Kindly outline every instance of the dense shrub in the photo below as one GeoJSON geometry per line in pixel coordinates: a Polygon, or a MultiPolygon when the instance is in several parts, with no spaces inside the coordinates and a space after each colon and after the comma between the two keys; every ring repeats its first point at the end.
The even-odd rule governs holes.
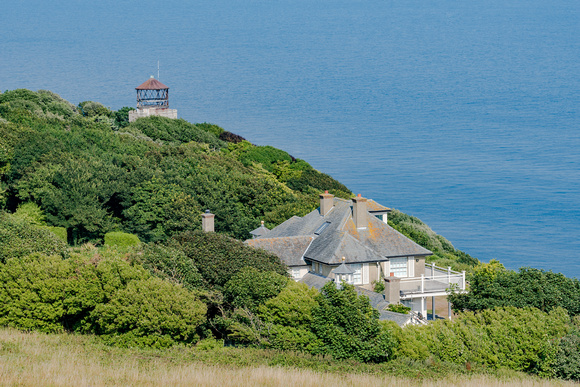
{"type": "Polygon", "coordinates": [[[67,237],[67,232],[65,228],[64,227],[48,226],[44,226],[45,229],[53,233],[54,234],[65,243],[67,243],[68,238],[67,237]]]}
{"type": "MultiPolygon", "coordinates": [[[[194,125],[198,128],[205,131],[213,134],[221,139],[221,138],[221,134],[225,132],[225,130],[217,125],[205,122],[203,123],[195,123],[194,125]]],[[[223,141],[227,141],[225,140],[222,139],[223,141]]]]}
{"type": "Polygon", "coordinates": [[[202,287],[203,283],[203,279],[194,263],[193,259],[187,257],[183,251],[175,247],[151,243],[143,246],[143,250],[135,256],[150,273],[161,278],[165,278],[175,282],[181,283],[185,287],[189,289],[197,289],[202,287]]]}
{"type": "Polygon", "coordinates": [[[27,329],[34,329],[50,332],[68,329],[88,332],[92,330],[88,315],[98,304],[106,302],[120,289],[124,288],[130,281],[147,278],[145,269],[130,265],[126,262],[117,258],[109,259],[102,259],[98,256],[79,255],[75,254],[69,259],[64,260],[60,257],[36,254],[27,257],[10,259],[0,267],[0,325],[7,325],[27,329]]]}
{"type": "Polygon", "coordinates": [[[580,331],[576,329],[561,339],[555,359],[553,367],[556,376],[564,379],[580,381],[580,331]]]}
{"type": "Polygon", "coordinates": [[[318,304],[313,310],[311,328],[313,332],[323,343],[323,351],[338,359],[345,359],[350,358],[366,362],[382,362],[390,359],[395,342],[388,331],[382,330],[379,321],[379,312],[370,305],[369,299],[365,296],[359,296],[352,285],[343,284],[342,288],[338,289],[335,283],[331,281],[322,288],[320,294],[317,298],[318,304]]]}
{"type": "Polygon", "coordinates": [[[0,262],[4,262],[8,259],[22,257],[36,252],[50,255],[55,254],[64,255],[66,252],[66,243],[60,238],[52,232],[42,227],[33,225],[25,220],[6,213],[0,212],[0,262]]]}
{"type": "Polygon", "coordinates": [[[235,308],[246,308],[252,311],[256,311],[257,307],[269,299],[278,295],[287,284],[289,280],[287,276],[281,275],[275,272],[262,272],[253,267],[244,267],[231,277],[224,287],[224,291],[225,301],[229,303],[235,308]]]}
{"type": "Polygon", "coordinates": [[[261,271],[273,271],[279,274],[287,276],[287,268],[276,255],[244,245],[243,243],[227,236],[214,233],[207,233],[199,231],[185,232],[176,236],[174,240],[179,244],[179,248],[192,260],[202,276],[206,287],[220,289],[240,270],[245,267],[252,267],[261,271]]]}
{"type": "Polygon", "coordinates": [[[110,232],[105,234],[104,239],[104,244],[106,245],[122,247],[136,246],[141,243],[139,239],[136,235],[128,233],[122,232],[110,232]]]}
{"type": "Polygon", "coordinates": [[[558,308],[546,313],[534,308],[517,309],[511,306],[494,310],[485,310],[477,314],[467,313],[453,320],[439,320],[424,326],[413,326],[403,329],[400,333],[397,352],[399,356],[415,359],[425,359],[431,355],[442,361],[463,364],[470,362],[484,365],[488,367],[497,368],[501,367],[548,376],[552,374],[552,367],[558,348],[556,343],[558,338],[566,334],[568,328],[569,317],[564,309],[558,308]]]}
{"type": "Polygon", "coordinates": [[[169,346],[176,342],[191,342],[197,339],[196,328],[205,320],[206,306],[191,293],[180,285],[164,281],[158,278],[153,277],[148,279],[131,281],[125,289],[120,290],[107,304],[98,304],[91,314],[97,333],[109,336],[109,340],[117,345],[128,346],[149,346],[162,347],[169,346]]]}
{"type": "Polygon", "coordinates": [[[454,310],[459,311],[466,310],[477,311],[496,307],[513,306],[520,308],[525,307],[533,307],[548,312],[555,308],[560,307],[566,309],[571,316],[580,315],[580,281],[576,279],[570,279],[559,273],[530,268],[521,268],[518,272],[505,269],[499,262],[493,261],[488,264],[482,264],[474,270],[470,283],[470,291],[466,294],[453,294],[448,297],[453,305],[454,310]]]}
{"type": "Polygon", "coordinates": [[[141,118],[128,125],[126,129],[134,128],[154,140],[160,140],[168,142],[186,143],[192,141],[209,144],[211,148],[219,149],[225,145],[218,137],[209,131],[207,131],[182,119],[172,119],[164,117],[152,116],[151,117],[141,118]]]}

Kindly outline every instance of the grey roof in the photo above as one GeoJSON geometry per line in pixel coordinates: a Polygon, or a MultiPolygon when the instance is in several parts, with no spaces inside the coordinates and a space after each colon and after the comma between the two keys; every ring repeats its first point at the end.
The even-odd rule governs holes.
{"type": "Polygon", "coordinates": [[[298,282],[301,282],[305,284],[310,287],[320,290],[327,282],[332,281],[332,279],[310,272],[309,272],[303,276],[298,282]]]}
{"type": "Polygon", "coordinates": [[[379,319],[382,320],[389,320],[393,321],[402,327],[410,323],[412,318],[410,314],[405,314],[384,310],[380,311],[379,310],[380,315],[379,319]]]}
{"type": "Polygon", "coordinates": [[[296,266],[303,266],[307,264],[303,259],[304,254],[314,238],[311,236],[293,236],[295,237],[277,238],[259,238],[247,240],[246,243],[251,246],[263,249],[275,254],[289,267],[296,266]]]}
{"type": "Polygon", "coordinates": [[[352,270],[343,262],[341,265],[336,268],[332,270],[332,273],[340,275],[349,274],[354,274],[354,271],[352,270]]]}
{"type": "MultiPolygon", "coordinates": [[[[342,257],[346,257],[346,263],[358,263],[384,261],[391,257],[432,255],[430,251],[420,246],[368,212],[366,227],[357,229],[352,219],[352,202],[344,199],[333,198],[334,207],[323,217],[318,208],[301,218],[294,216],[278,226],[253,241],[262,241],[259,246],[280,256],[288,266],[297,265],[297,252],[285,253],[284,251],[290,243],[284,239],[294,237],[308,237],[312,238],[311,242],[303,252],[300,258],[332,265],[342,263],[342,257]],[[324,223],[328,224],[322,231],[318,232],[324,223]],[[271,239],[270,243],[264,240],[271,239]]],[[[386,208],[372,201],[371,208],[375,210],[386,208]]],[[[258,246],[249,239],[248,244],[258,246]]]]}
{"type": "Polygon", "coordinates": [[[258,237],[266,235],[270,230],[266,227],[264,226],[263,221],[261,225],[261,226],[251,231],[250,230],[250,234],[256,237],[258,237]]]}

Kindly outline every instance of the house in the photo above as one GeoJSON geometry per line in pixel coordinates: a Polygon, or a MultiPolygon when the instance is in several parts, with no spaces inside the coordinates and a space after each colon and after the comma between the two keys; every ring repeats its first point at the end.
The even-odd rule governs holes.
{"type": "Polygon", "coordinates": [[[390,209],[360,195],[350,200],[336,198],[327,192],[320,195],[320,207],[303,217],[294,216],[270,231],[263,226],[251,232],[254,238],[246,241],[248,245],[266,250],[278,255],[289,268],[290,275],[296,280],[320,289],[327,281],[345,282],[355,285],[358,292],[376,299],[375,306],[381,311],[390,303],[402,302],[418,314],[426,316],[427,297],[444,296],[454,283],[460,291],[465,289],[465,274],[425,264],[425,258],[432,253],[389,226],[387,220],[390,209]],[[379,295],[384,302],[380,303],[372,289],[377,282],[385,285],[384,294],[379,295]]]}

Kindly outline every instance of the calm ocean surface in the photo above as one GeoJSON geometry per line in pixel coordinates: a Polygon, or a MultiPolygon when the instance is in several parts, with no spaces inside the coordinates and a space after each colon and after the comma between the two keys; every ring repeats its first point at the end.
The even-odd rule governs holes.
{"type": "Polygon", "coordinates": [[[580,278],[580,1],[572,0],[417,1],[413,0],[223,1],[100,1],[96,2],[21,0],[5,3],[0,14],[0,89],[50,89],[74,103],[94,99],[114,109],[135,104],[135,87],[157,72],[157,60],[161,63],[160,81],[170,86],[170,103],[186,121],[215,123],[256,143],[277,146],[333,176],[357,193],[420,218],[458,247],[482,260],[499,259],[510,269],[531,265],[580,278]]]}

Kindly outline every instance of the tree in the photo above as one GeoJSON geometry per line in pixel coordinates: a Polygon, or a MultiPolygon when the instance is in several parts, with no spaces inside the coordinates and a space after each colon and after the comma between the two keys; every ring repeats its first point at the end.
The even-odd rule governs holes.
{"type": "Polygon", "coordinates": [[[312,312],[313,320],[311,326],[313,331],[324,344],[324,352],[328,353],[337,359],[351,358],[366,362],[379,362],[389,360],[392,353],[392,349],[395,345],[393,340],[387,331],[382,331],[379,322],[379,312],[371,306],[368,297],[362,295],[358,296],[353,286],[345,284],[339,289],[334,282],[328,282],[321,290],[320,295],[317,300],[319,305],[312,312]]]}
{"type": "Polygon", "coordinates": [[[192,260],[202,276],[206,287],[221,290],[228,281],[240,270],[245,267],[252,267],[261,271],[272,271],[287,277],[287,268],[276,255],[247,246],[241,242],[225,235],[221,235],[216,233],[197,231],[192,232],[186,231],[173,238],[179,248],[192,260]]]}
{"type": "Polygon", "coordinates": [[[289,278],[272,271],[266,272],[262,272],[253,267],[244,267],[231,277],[224,287],[224,294],[226,302],[228,302],[235,308],[246,308],[253,312],[257,310],[258,306],[271,298],[277,296],[288,283],[289,278]]]}

